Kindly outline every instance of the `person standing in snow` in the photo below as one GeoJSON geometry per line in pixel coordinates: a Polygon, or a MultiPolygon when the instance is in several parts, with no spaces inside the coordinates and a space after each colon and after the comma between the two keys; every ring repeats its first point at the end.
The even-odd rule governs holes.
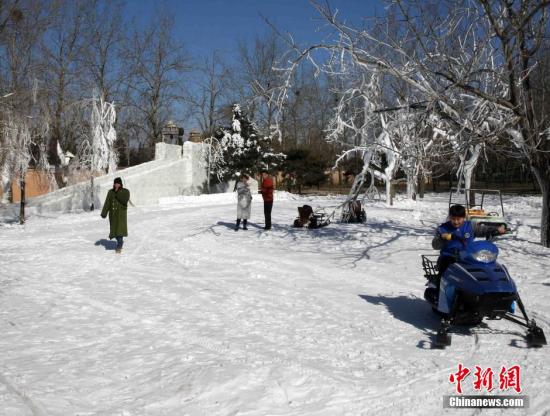
{"type": "Polygon", "coordinates": [[[262,170],[261,174],[262,178],[261,187],[259,191],[262,195],[264,203],[264,211],[265,223],[264,230],[268,230],[271,229],[271,215],[273,204],[273,187],[274,189],[273,180],[269,176],[267,170],[262,170]]]}
{"type": "Polygon", "coordinates": [[[249,186],[248,182],[249,176],[243,173],[236,185],[237,197],[237,218],[236,222],[235,231],[238,231],[241,220],[243,221],[243,230],[247,230],[247,221],[250,217],[251,211],[251,205],[252,197],[249,186]]]}
{"type": "Polygon", "coordinates": [[[106,218],[107,214],[109,215],[110,230],[109,239],[115,238],[117,242],[116,253],[120,253],[123,245],[123,237],[128,236],[127,227],[127,208],[130,197],[130,193],[129,190],[123,187],[121,177],[114,178],[113,188],[108,192],[101,214],[101,218],[106,218]]]}

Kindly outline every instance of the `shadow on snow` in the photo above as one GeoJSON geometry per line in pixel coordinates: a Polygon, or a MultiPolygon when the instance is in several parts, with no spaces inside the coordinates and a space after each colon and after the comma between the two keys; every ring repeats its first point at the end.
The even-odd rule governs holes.
{"type": "MultiPolygon", "coordinates": [[[[223,226],[229,229],[234,230],[236,226],[236,222],[228,222],[218,221],[215,226],[223,226]]],[[[263,231],[263,226],[261,226],[255,223],[247,222],[247,227],[250,228],[262,229],[263,231]]],[[[239,224],[239,229],[242,230],[243,225],[241,220],[240,226],[239,224]]]]}
{"type": "Polygon", "coordinates": [[[432,312],[430,307],[425,300],[416,297],[398,296],[397,297],[383,296],[359,295],[359,297],[368,302],[375,305],[383,305],[392,316],[401,321],[413,326],[422,332],[424,336],[430,338],[417,341],[417,347],[423,349],[431,349],[435,338],[435,333],[439,327],[440,319],[432,312]]]}
{"type": "Polygon", "coordinates": [[[368,302],[375,305],[382,305],[396,318],[423,331],[430,331],[437,328],[440,320],[432,311],[428,303],[423,299],[415,297],[399,296],[394,297],[386,296],[359,295],[359,297],[368,302]]]}
{"type": "Polygon", "coordinates": [[[115,250],[117,245],[117,241],[113,240],[102,239],[95,242],[95,246],[102,246],[106,249],[104,250],[115,250]]]}
{"type": "MultiPolygon", "coordinates": [[[[393,317],[414,327],[421,331],[429,339],[419,340],[416,347],[423,349],[432,349],[435,341],[435,335],[440,325],[440,317],[433,313],[429,304],[423,299],[415,297],[399,296],[392,297],[386,296],[359,295],[360,298],[372,304],[385,306],[386,309],[393,317]]],[[[457,325],[453,327],[452,333],[474,337],[476,335],[484,335],[488,337],[500,334],[517,336],[518,338],[509,339],[509,346],[517,348],[528,348],[522,333],[512,330],[503,330],[490,328],[485,321],[480,324],[473,326],[457,325]]]]}

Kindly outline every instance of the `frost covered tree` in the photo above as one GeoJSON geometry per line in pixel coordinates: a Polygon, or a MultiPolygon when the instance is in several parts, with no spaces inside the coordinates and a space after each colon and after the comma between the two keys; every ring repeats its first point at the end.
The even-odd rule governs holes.
{"type": "Polygon", "coordinates": [[[0,139],[0,174],[2,190],[2,203],[5,204],[9,203],[12,196],[11,193],[11,186],[17,162],[16,149],[13,142],[15,141],[13,127],[10,126],[10,122],[6,120],[2,120],[0,127],[1,136],[0,139]]]}
{"type": "Polygon", "coordinates": [[[352,157],[361,157],[363,162],[362,171],[357,173],[349,194],[348,200],[356,199],[366,183],[368,173],[380,177],[384,174],[380,170],[375,174],[375,168],[380,168],[377,144],[383,140],[382,135],[373,126],[380,121],[380,117],[375,114],[377,96],[380,92],[379,83],[380,79],[375,73],[371,75],[357,78],[351,76],[344,81],[342,86],[334,93],[339,97],[334,111],[334,115],[330,121],[328,128],[328,140],[340,141],[344,147],[344,151],[336,161],[335,167],[338,167],[340,163],[352,157]]]}
{"type": "Polygon", "coordinates": [[[420,128],[422,115],[406,104],[406,98],[397,102],[398,107],[380,110],[384,105],[383,77],[379,73],[373,72],[367,74],[352,72],[343,89],[338,92],[340,99],[328,128],[328,140],[339,142],[349,148],[337,159],[336,166],[347,158],[359,155],[363,158],[363,169],[356,176],[348,197],[348,202],[368,193],[373,183],[367,184],[368,176],[384,181],[386,188],[386,201],[391,204],[395,179],[399,171],[404,171],[407,178],[407,192],[410,197],[417,193],[419,175],[425,174],[424,160],[433,140],[427,134],[425,129],[420,128]]]}
{"type": "Polygon", "coordinates": [[[0,158],[0,167],[2,180],[3,196],[3,203],[9,202],[11,186],[12,182],[17,179],[19,183],[20,193],[20,210],[19,219],[21,225],[25,222],[25,210],[26,200],[25,189],[27,172],[32,163],[34,166],[47,172],[49,168],[45,146],[39,147],[37,141],[46,135],[47,125],[42,118],[35,118],[28,116],[21,117],[8,111],[0,122],[0,131],[2,135],[0,138],[1,147],[0,158]]]}
{"type": "Polygon", "coordinates": [[[87,167],[91,171],[97,173],[112,173],[117,170],[118,156],[115,146],[116,138],[116,131],[114,127],[116,117],[116,113],[114,103],[109,103],[104,100],[102,96],[98,97],[94,91],[93,99],[88,100],[90,117],[89,124],[89,130],[86,134],[86,138],[82,142],[78,154],[78,160],[80,165],[87,167]]]}
{"type": "Polygon", "coordinates": [[[223,157],[223,152],[219,142],[215,137],[210,137],[203,140],[201,150],[201,164],[207,169],[207,193],[210,193],[211,189],[211,179],[214,172],[216,175],[219,182],[223,179],[217,175],[222,173],[223,157]]]}
{"type": "Polygon", "coordinates": [[[105,102],[103,96],[98,97],[94,96],[92,100],[91,120],[90,123],[93,153],[91,163],[92,171],[105,171],[110,174],[117,170],[118,160],[118,155],[115,148],[116,136],[116,132],[114,125],[116,118],[116,113],[114,103],[105,102]]]}
{"type": "Polygon", "coordinates": [[[217,140],[221,149],[222,156],[220,161],[213,174],[223,181],[227,181],[238,172],[247,172],[251,174],[259,173],[263,169],[272,169],[279,165],[285,156],[279,153],[275,153],[272,147],[272,137],[260,135],[255,125],[243,112],[239,104],[232,105],[232,119],[231,126],[219,128],[214,136],[217,140]]]}
{"type": "Polygon", "coordinates": [[[532,78],[534,69],[539,65],[538,55],[542,47],[547,55],[550,51],[550,45],[547,40],[550,33],[549,17],[550,11],[550,1],[526,0],[512,2],[502,0],[497,2],[485,0],[478,0],[484,17],[484,27],[487,33],[495,42],[494,49],[499,50],[495,57],[501,63],[494,69],[494,75],[500,82],[497,89],[488,94],[468,79],[455,73],[445,73],[446,78],[464,91],[505,109],[508,114],[509,123],[505,124],[508,128],[509,137],[518,154],[526,160],[538,182],[542,193],[541,234],[541,243],[546,247],[550,247],[550,118],[547,113],[539,111],[535,104],[535,92],[532,78]]]}
{"type": "Polygon", "coordinates": [[[31,153],[31,147],[32,141],[30,131],[26,122],[22,120],[10,120],[4,131],[7,136],[7,141],[12,147],[14,157],[13,162],[14,172],[15,176],[19,178],[20,196],[20,212],[19,219],[21,225],[25,222],[25,205],[26,201],[25,192],[25,178],[32,158],[31,153]]]}
{"type": "MultiPolygon", "coordinates": [[[[291,74],[302,61],[312,62],[321,71],[326,71],[347,81],[350,88],[356,88],[362,77],[368,79],[375,73],[380,77],[384,92],[374,97],[381,110],[399,107],[403,89],[411,99],[407,107],[423,111],[426,129],[441,129],[440,138],[456,142],[452,143],[462,156],[459,171],[467,181],[470,176],[482,146],[507,141],[517,156],[527,161],[540,186],[543,196],[543,206],[541,222],[541,243],[550,248],[550,140],[548,140],[549,116],[536,111],[533,93],[532,76],[538,65],[541,47],[548,49],[548,18],[550,2],[537,0],[485,0],[446,2],[427,2],[411,0],[389,0],[385,18],[365,20],[362,27],[353,27],[338,19],[338,14],[325,3],[312,2],[326,22],[334,29],[334,36],[324,42],[304,49],[293,45],[284,68],[287,72],[287,84],[291,84],[291,74]],[[316,63],[314,52],[321,49],[329,53],[328,63],[316,63]],[[390,90],[393,83],[407,88],[390,90]]],[[[279,94],[279,102],[285,101],[290,85],[284,85],[279,94]]],[[[368,105],[365,122],[372,121],[372,106],[368,105]]],[[[400,126],[385,122],[386,127],[395,132],[400,126]]],[[[388,131],[384,139],[393,137],[388,131]]]]}
{"type": "Polygon", "coordinates": [[[90,173],[91,193],[91,204],[90,209],[94,210],[94,176],[106,173],[112,173],[117,170],[118,160],[118,155],[115,145],[117,136],[114,126],[116,119],[116,113],[114,103],[105,102],[102,96],[97,97],[95,93],[90,101],[90,117],[89,132],[86,139],[82,141],[77,155],[79,165],[89,169],[90,173]]]}

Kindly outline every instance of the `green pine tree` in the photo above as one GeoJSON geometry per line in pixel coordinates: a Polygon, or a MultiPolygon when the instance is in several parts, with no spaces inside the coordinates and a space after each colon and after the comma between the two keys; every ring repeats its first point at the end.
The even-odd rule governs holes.
{"type": "Polygon", "coordinates": [[[234,104],[232,110],[232,122],[231,126],[218,129],[214,136],[220,144],[223,153],[223,157],[218,169],[218,171],[212,173],[223,181],[231,179],[237,173],[245,172],[254,175],[264,169],[269,170],[273,170],[280,164],[285,155],[274,153],[273,149],[271,145],[272,139],[268,136],[264,136],[259,133],[255,125],[242,111],[238,104],[234,104]]]}

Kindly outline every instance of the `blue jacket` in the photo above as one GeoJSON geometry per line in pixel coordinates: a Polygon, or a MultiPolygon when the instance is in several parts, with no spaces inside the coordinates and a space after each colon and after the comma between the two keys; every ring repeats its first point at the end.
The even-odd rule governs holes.
{"type": "Polygon", "coordinates": [[[470,242],[474,240],[475,232],[473,225],[470,221],[465,221],[459,228],[455,228],[450,221],[449,221],[438,227],[437,232],[438,236],[447,233],[452,235],[452,240],[441,240],[442,245],[440,255],[443,256],[453,256],[456,252],[465,248],[470,242]]]}

